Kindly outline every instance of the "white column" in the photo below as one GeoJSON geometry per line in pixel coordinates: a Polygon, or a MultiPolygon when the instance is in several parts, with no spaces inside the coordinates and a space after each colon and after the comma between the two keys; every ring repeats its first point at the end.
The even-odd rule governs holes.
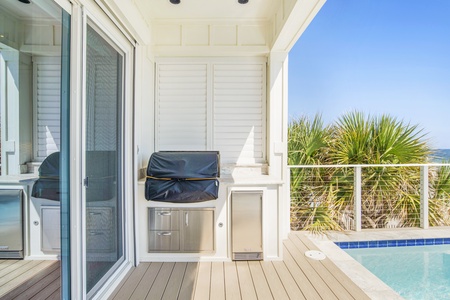
{"type": "Polygon", "coordinates": [[[278,191],[278,199],[279,205],[278,222],[280,239],[280,254],[282,247],[282,239],[286,238],[290,230],[290,206],[289,187],[286,177],[288,173],[287,166],[287,137],[288,115],[287,111],[288,95],[288,52],[271,52],[268,63],[267,122],[267,134],[269,173],[273,178],[278,178],[283,182],[278,191]]]}

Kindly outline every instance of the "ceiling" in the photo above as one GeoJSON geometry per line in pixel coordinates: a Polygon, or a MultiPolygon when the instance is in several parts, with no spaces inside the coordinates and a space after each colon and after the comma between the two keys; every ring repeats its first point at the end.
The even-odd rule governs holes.
{"type": "Polygon", "coordinates": [[[180,0],[181,4],[172,4],[167,0],[134,0],[136,5],[148,23],[157,20],[174,20],[178,19],[183,20],[194,19],[199,20],[203,19],[208,20],[214,19],[223,20],[237,19],[242,20],[271,20],[281,0],[249,0],[247,4],[241,4],[236,0],[180,0]]]}
{"type": "Polygon", "coordinates": [[[7,11],[11,15],[20,20],[37,19],[60,19],[61,13],[61,9],[56,5],[48,1],[33,0],[30,4],[25,4],[20,2],[16,0],[0,0],[0,9],[7,11]]]}

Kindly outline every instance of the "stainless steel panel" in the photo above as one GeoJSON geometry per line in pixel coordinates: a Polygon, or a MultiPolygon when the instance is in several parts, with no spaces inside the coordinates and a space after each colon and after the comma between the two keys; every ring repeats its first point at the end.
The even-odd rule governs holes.
{"type": "Polygon", "coordinates": [[[180,251],[180,238],[179,231],[149,231],[149,252],[160,251],[180,251]]]}
{"type": "Polygon", "coordinates": [[[18,189],[16,190],[0,190],[0,257],[22,257],[23,245],[23,234],[22,197],[23,191],[18,189]],[[6,253],[12,251],[17,253],[6,253]],[[4,255],[1,253],[4,252],[4,255]]]}
{"type": "Polygon", "coordinates": [[[183,210],[183,250],[186,252],[193,252],[214,251],[214,209],[203,209],[195,210],[183,210]]]}
{"type": "Polygon", "coordinates": [[[41,251],[60,251],[60,207],[41,207],[41,251]]]}
{"type": "MultiPolygon", "coordinates": [[[[103,230],[87,229],[86,234],[87,246],[86,244],[87,251],[94,251],[94,253],[102,253],[115,251],[116,247],[115,248],[116,240],[115,236],[112,230],[103,230]]],[[[88,253],[91,254],[93,253],[88,253]]]]}
{"type": "Polygon", "coordinates": [[[89,229],[95,229],[99,230],[104,229],[110,229],[113,225],[113,208],[111,207],[89,207],[85,210],[87,211],[86,220],[86,227],[89,229]]]}
{"type": "Polygon", "coordinates": [[[166,230],[170,231],[175,230],[179,230],[180,227],[179,224],[180,219],[179,210],[168,209],[160,208],[149,208],[149,215],[148,219],[149,225],[149,230],[166,230]]]}
{"type": "Polygon", "coordinates": [[[255,253],[263,251],[262,244],[262,192],[256,191],[249,192],[232,192],[231,201],[231,218],[232,240],[232,253],[255,253]]]}

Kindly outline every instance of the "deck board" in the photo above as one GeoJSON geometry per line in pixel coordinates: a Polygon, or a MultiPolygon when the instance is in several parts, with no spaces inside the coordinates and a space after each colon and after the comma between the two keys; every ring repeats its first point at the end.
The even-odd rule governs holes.
{"type": "Polygon", "coordinates": [[[273,265],[279,276],[284,288],[290,299],[295,299],[302,300],[306,299],[294,279],[292,275],[289,271],[284,262],[280,261],[274,261],[273,265]]]}
{"type": "Polygon", "coordinates": [[[322,299],[322,298],[316,290],[314,286],[309,280],[307,276],[304,273],[299,267],[290,253],[286,247],[284,249],[284,258],[283,262],[289,271],[297,285],[300,289],[305,298],[309,300],[322,299]]]}
{"type": "MultiPolygon", "coordinates": [[[[311,266],[323,280],[334,294],[340,299],[345,300],[354,299],[348,292],[341,284],[338,279],[325,268],[321,261],[316,260],[308,259],[304,257],[303,261],[311,266]]],[[[300,252],[303,253],[309,249],[297,238],[290,239],[300,252]]]]}
{"type": "MultiPolygon", "coordinates": [[[[24,267],[17,268],[17,272],[12,272],[8,274],[9,276],[4,276],[5,280],[1,286],[5,291],[9,290],[13,290],[17,288],[20,290],[24,290],[35,283],[45,275],[40,273],[48,268],[51,268],[51,270],[58,268],[58,264],[54,262],[50,261],[37,261],[37,263],[33,265],[28,263],[23,265],[24,267]],[[14,274],[18,276],[14,276],[14,274]]],[[[50,271],[50,269],[47,270],[50,271]]]]}
{"type": "MultiPolygon", "coordinates": [[[[339,281],[342,285],[351,295],[357,299],[369,299],[369,297],[341,270],[328,258],[326,260],[320,261],[330,274],[333,274],[335,278],[339,279],[339,281]]],[[[303,244],[309,249],[314,250],[318,250],[314,243],[305,236],[303,235],[294,235],[295,238],[300,239],[303,244]]]]}
{"type": "Polygon", "coordinates": [[[182,284],[179,295],[178,300],[190,300],[193,298],[194,292],[194,287],[196,283],[197,274],[198,270],[198,265],[200,264],[196,263],[190,262],[187,266],[182,284]]]}
{"type": "Polygon", "coordinates": [[[324,280],[317,272],[314,267],[309,264],[308,260],[300,250],[296,248],[292,240],[286,240],[285,243],[286,248],[292,256],[297,264],[302,270],[306,276],[309,281],[311,282],[315,289],[323,299],[339,299],[335,295],[331,289],[324,280]]]}
{"type": "MultiPolygon", "coordinates": [[[[139,300],[144,299],[146,298],[150,290],[154,283],[159,272],[160,271],[163,264],[160,262],[154,262],[150,264],[142,278],[142,279],[136,287],[136,288],[132,293],[130,297],[126,298],[127,299],[139,300]]],[[[118,300],[121,298],[117,298],[118,300]]]]}
{"type": "MultiPolygon", "coordinates": [[[[125,299],[166,299],[199,300],[228,300],[239,299],[246,300],[285,299],[306,300],[326,299],[370,299],[367,295],[327,258],[322,261],[311,260],[304,255],[305,250],[317,250],[316,246],[302,233],[291,233],[288,239],[284,241],[283,256],[283,261],[244,261],[222,262],[174,263],[143,263],[139,265],[147,265],[147,270],[139,284],[134,283],[134,293],[132,298],[121,298],[125,299]],[[146,286],[143,293],[136,294],[143,286],[144,281],[146,286]]],[[[132,275],[129,275],[128,279],[119,289],[125,289],[132,275]]],[[[133,274],[134,270],[129,272],[133,274]]]]}
{"type": "Polygon", "coordinates": [[[144,275],[149,267],[149,265],[145,264],[141,264],[136,268],[135,268],[128,278],[126,280],[126,284],[122,286],[122,287],[119,291],[115,296],[114,299],[129,299],[142,279],[144,275]]]}
{"type": "Polygon", "coordinates": [[[181,288],[183,278],[186,270],[187,264],[188,263],[182,262],[177,262],[174,267],[172,272],[164,294],[162,298],[164,300],[166,300],[177,299],[181,288]]]}
{"type": "Polygon", "coordinates": [[[242,299],[247,299],[252,300],[257,299],[257,297],[255,289],[251,275],[251,272],[247,261],[238,261],[240,262],[236,262],[237,269],[241,294],[242,299]]]}
{"type": "Polygon", "coordinates": [[[146,298],[144,299],[151,300],[158,299],[162,299],[163,295],[165,291],[171,275],[173,270],[175,266],[175,263],[171,262],[172,263],[164,263],[159,272],[157,277],[154,282],[146,298]]]}
{"type": "MultiPolygon", "coordinates": [[[[370,298],[330,260],[315,261],[305,257],[304,252],[308,250],[319,250],[303,233],[291,233],[288,238],[283,244],[283,261],[186,262],[159,262],[143,263],[129,271],[120,284],[108,299],[138,299],[221,300],[241,299],[246,300],[263,299],[293,299],[297,300],[336,299],[368,299],[370,298]]],[[[55,300],[60,299],[60,263],[55,261],[0,260],[0,300],[13,299],[39,299],[55,300]]]]}
{"type": "Polygon", "coordinates": [[[272,293],[267,282],[264,272],[259,261],[249,261],[248,263],[257,295],[258,299],[273,299],[272,293]]]}
{"type": "Polygon", "coordinates": [[[268,284],[274,298],[274,299],[279,300],[289,300],[289,297],[272,263],[273,262],[261,262],[261,265],[267,279],[268,284]]]}
{"type": "Polygon", "coordinates": [[[224,267],[223,263],[214,263],[211,267],[211,293],[210,298],[219,300],[223,300],[226,299],[225,296],[225,286],[224,267]]]}
{"type": "Polygon", "coordinates": [[[0,260],[0,266],[2,266],[0,273],[0,300],[17,298],[18,299],[30,299],[39,293],[42,295],[40,299],[46,299],[58,289],[60,288],[60,261],[54,261],[22,260],[9,260],[0,260]]]}
{"type": "Polygon", "coordinates": [[[52,296],[53,293],[57,291],[60,287],[61,286],[59,277],[58,279],[53,280],[50,284],[46,286],[46,288],[40,291],[28,300],[38,300],[47,299],[52,296]]]}
{"type": "Polygon", "coordinates": [[[237,275],[237,271],[236,264],[233,262],[226,262],[224,263],[225,285],[225,293],[226,299],[241,299],[239,283],[239,280],[237,275]]]}
{"type": "Polygon", "coordinates": [[[196,282],[196,284],[194,290],[194,299],[200,300],[205,299],[210,299],[210,284],[209,280],[211,277],[211,263],[210,263],[204,262],[206,263],[199,263],[198,272],[198,276],[196,282]]]}

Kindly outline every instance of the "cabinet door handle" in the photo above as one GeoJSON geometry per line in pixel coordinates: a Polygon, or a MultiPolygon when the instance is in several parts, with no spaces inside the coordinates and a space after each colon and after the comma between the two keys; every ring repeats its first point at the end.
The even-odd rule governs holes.
{"type": "Polygon", "coordinates": [[[172,233],[170,232],[158,232],[157,235],[162,236],[171,236],[172,233]]]}
{"type": "Polygon", "coordinates": [[[161,216],[170,216],[171,214],[171,212],[158,212],[158,215],[161,216]]]}
{"type": "Polygon", "coordinates": [[[188,212],[185,212],[185,226],[189,226],[189,221],[188,212]]]}
{"type": "Polygon", "coordinates": [[[97,212],[91,212],[88,214],[92,216],[97,215],[101,215],[101,213],[97,212]]]}
{"type": "Polygon", "coordinates": [[[103,235],[103,233],[99,232],[94,232],[92,231],[88,233],[90,234],[88,235],[92,236],[96,236],[103,235]]]}

